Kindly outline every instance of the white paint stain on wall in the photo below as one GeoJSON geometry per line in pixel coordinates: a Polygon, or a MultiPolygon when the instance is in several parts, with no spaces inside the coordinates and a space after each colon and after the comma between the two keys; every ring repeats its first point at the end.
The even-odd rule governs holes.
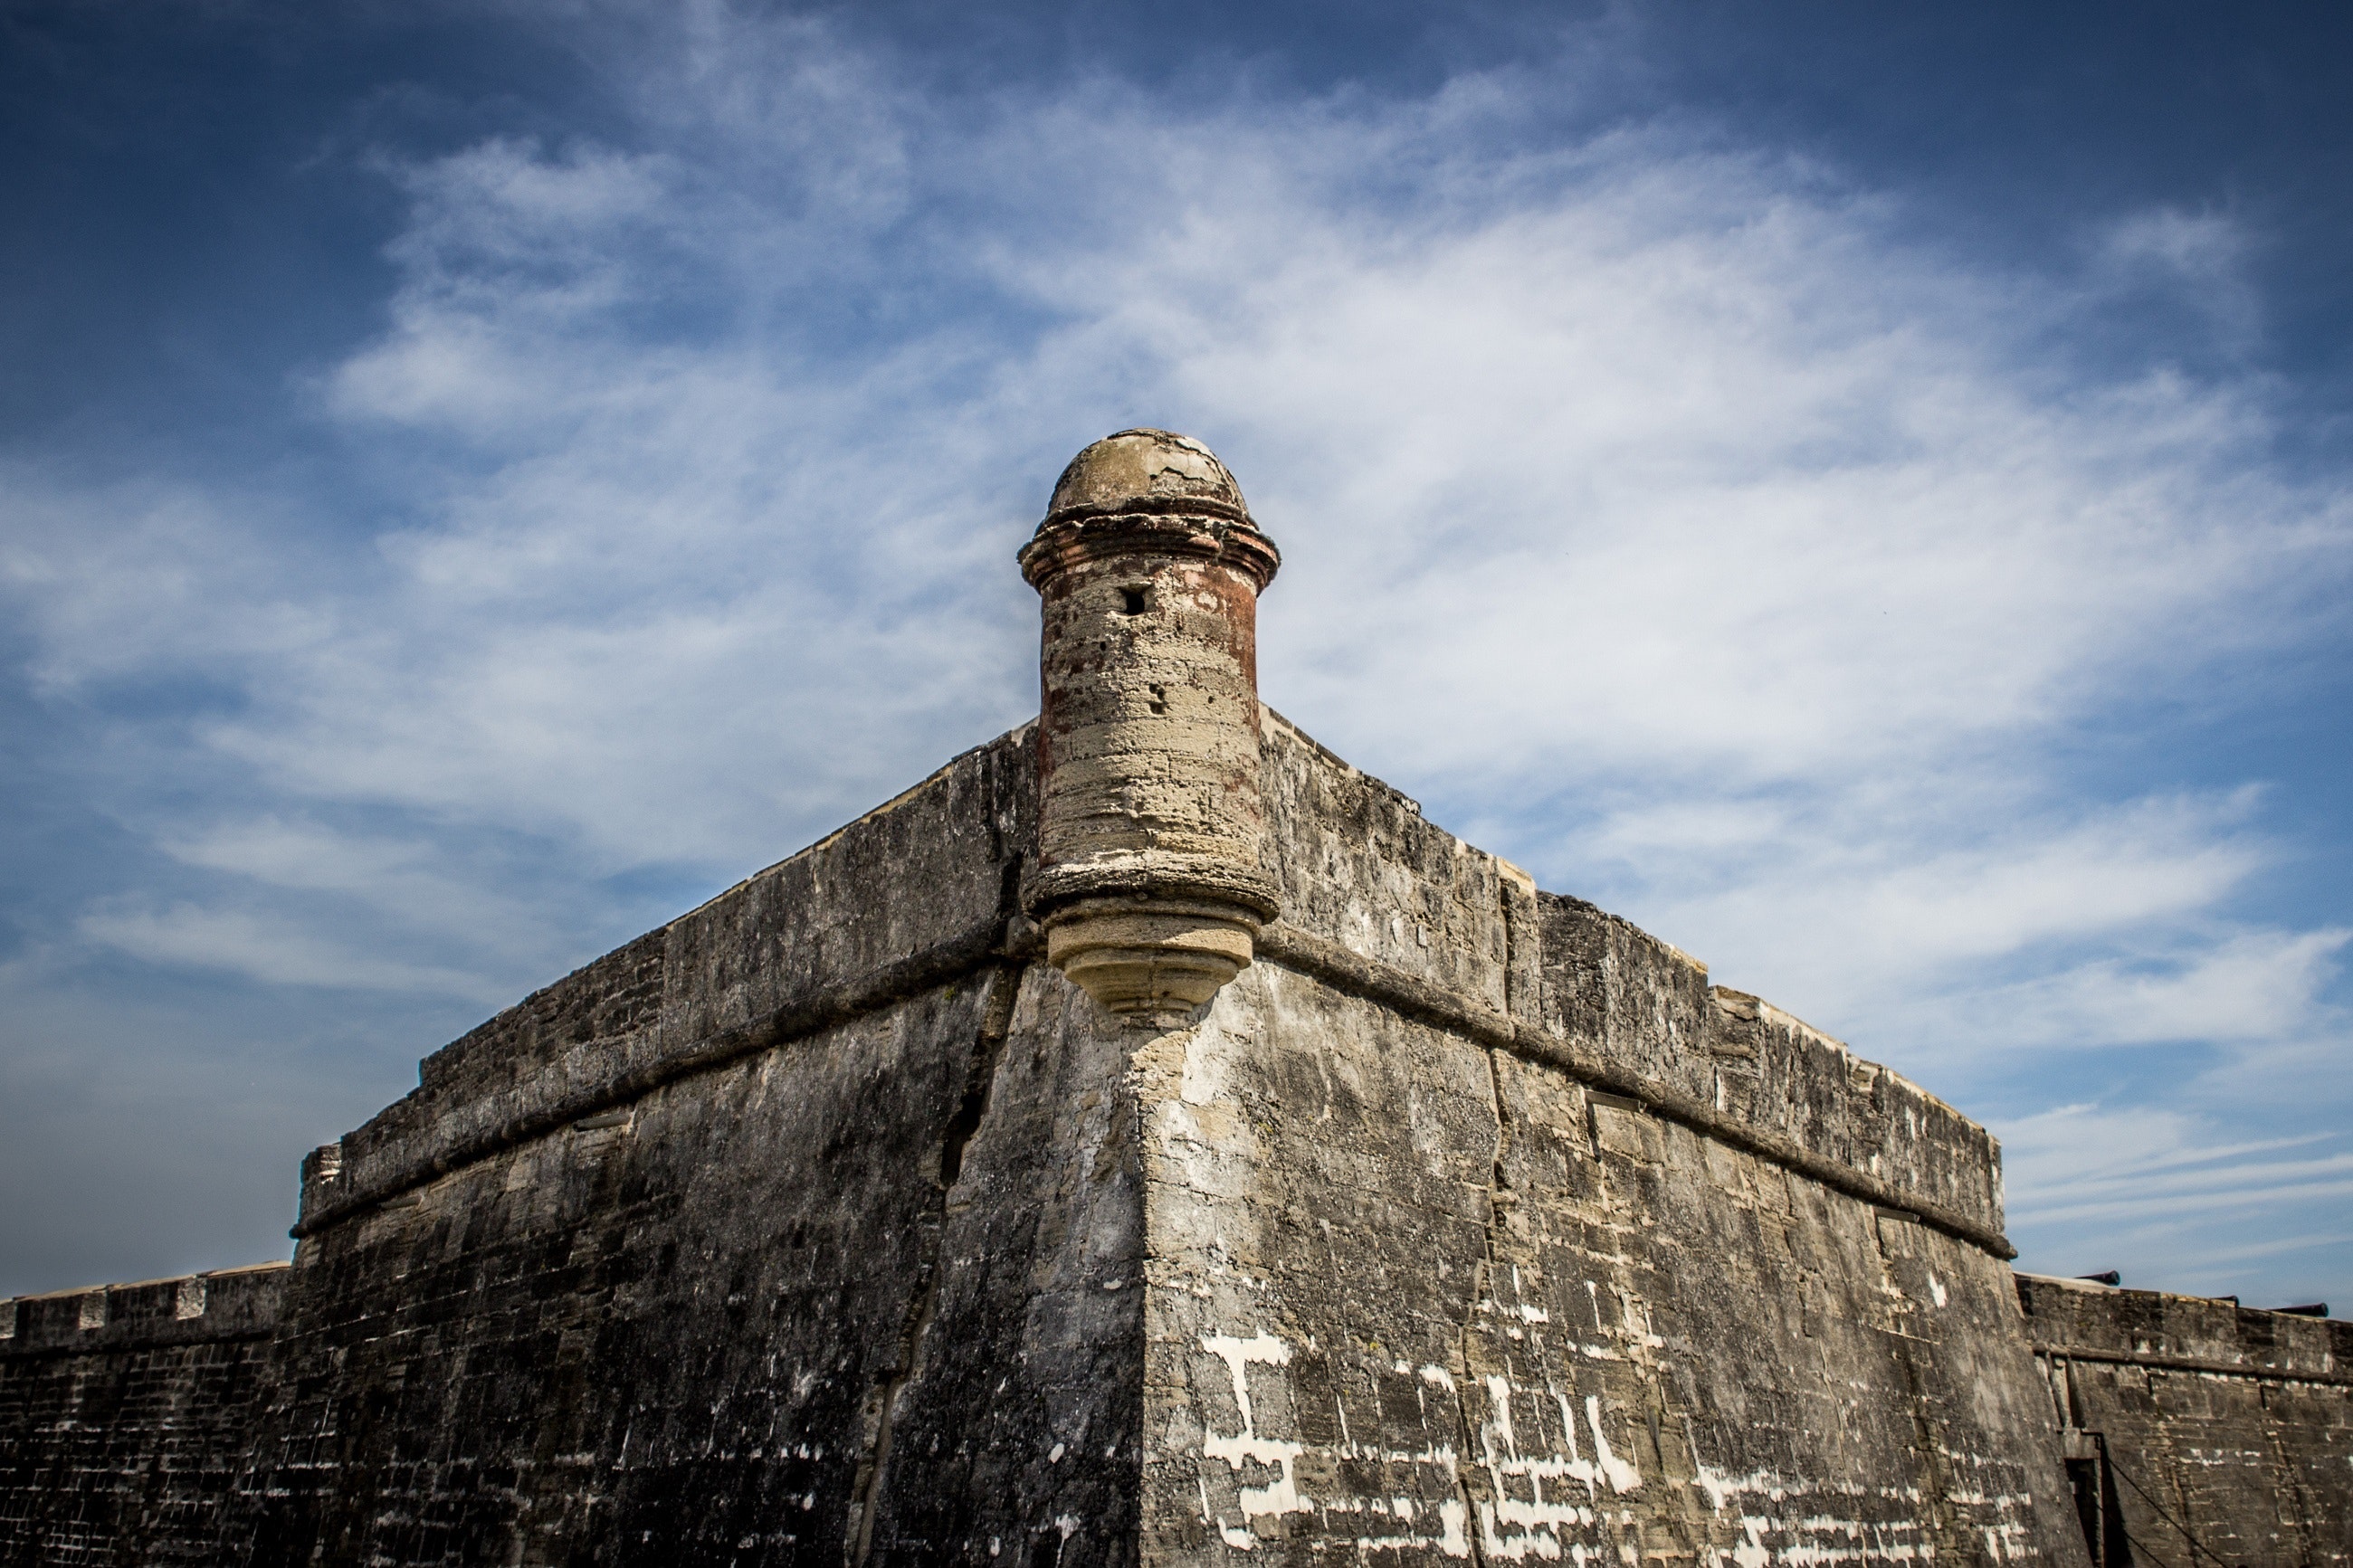
{"type": "Polygon", "coordinates": [[[1599,1504],[1603,1488],[1618,1496],[1641,1486],[1638,1469],[1612,1451],[1603,1426],[1598,1396],[1584,1399],[1584,1413],[1595,1450],[1590,1458],[1580,1451],[1571,1395],[1555,1388],[1521,1389],[1501,1375],[1482,1377],[1488,1414],[1480,1429],[1480,1464],[1488,1473],[1490,1497],[1478,1502],[1481,1549],[1489,1561],[1566,1560],[1580,1563],[1598,1558],[1608,1523],[1599,1504]],[[1537,1441],[1525,1447],[1513,1407],[1515,1397],[1557,1413],[1558,1446],[1537,1441]]]}
{"type": "Polygon", "coordinates": [[[1610,1450],[1599,1415],[1599,1400],[1594,1396],[1588,1396],[1585,1401],[1588,1424],[1597,1447],[1598,1463],[1614,1492],[1621,1493],[1633,1489],[1640,1485],[1640,1475],[1634,1465],[1618,1458],[1610,1450]]]}
{"type": "Polygon", "coordinates": [[[1712,1511],[1723,1516],[1729,1510],[1739,1537],[1730,1547],[1711,1547],[1705,1554],[1713,1568],[1834,1568],[1849,1563],[1932,1563],[1937,1555],[1929,1524],[1909,1512],[1879,1519],[1861,1519],[1853,1510],[1867,1497],[1916,1507],[1923,1500],[1916,1489],[1880,1489],[1868,1492],[1859,1486],[1815,1485],[1763,1469],[1736,1477],[1700,1461],[1694,1484],[1708,1497],[1712,1511]]]}
{"type": "Polygon", "coordinates": [[[1264,1486],[1241,1486],[1237,1494],[1242,1518],[1239,1524],[1229,1524],[1222,1515],[1213,1516],[1224,1542],[1237,1550],[1255,1550],[1258,1539],[1250,1527],[1255,1517],[1312,1510],[1297,1495],[1293,1466],[1305,1446],[1299,1442],[1259,1436],[1248,1384],[1247,1367],[1253,1363],[1283,1366],[1291,1360],[1291,1348],[1274,1336],[1261,1331],[1247,1339],[1220,1334],[1201,1335],[1202,1349],[1226,1363],[1242,1429],[1235,1435],[1220,1436],[1205,1428],[1203,1457],[1224,1460],[1240,1476],[1248,1463],[1274,1468],[1275,1479],[1264,1486]]]}
{"type": "MultiPolygon", "coordinates": [[[[1248,1384],[1250,1365],[1284,1366],[1292,1360],[1291,1346],[1263,1331],[1246,1337],[1211,1333],[1198,1338],[1203,1350],[1226,1364],[1241,1430],[1223,1436],[1205,1426],[1203,1458],[1225,1462],[1239,1478],[1247,1465],[1273,1468],[1277,1477],[1265,1485],[1237,1487],[1240,1520],[1231,1521],[1215,1510],[1205,1481],[1198,1481],[1202,1521],[1213,1524],[1225,1544],[1238,1551],[1255,1551],[1261,1542],[1251,1524],[1263,1516],[1313,1512],[1324,1516],[1326,1541],[1349,1538],[1331,1516],[1356,1521],[1352,1542],[1360,1552],[1435,1550],[1455,1559],[1471,1558],[1470,1509],[1460,1500],[1456,1454],[1445,1444],[1415,1450],[1385,1448],[1347,1441],[1329,1452],[1336,1458],[1413,1468],[1434,1468],[1445,1497],[1434,1504],[1404,1496],[1309,1500],[1298,1492],[1296,1462],[1308,1445],[1261,1435],[1248,1384]]],[[[1416,1371],[1423,1384],[1454,1393],[1454,1379],[1443,1365],[1398,1363],[1397,1371],[1416,1371]]]]}

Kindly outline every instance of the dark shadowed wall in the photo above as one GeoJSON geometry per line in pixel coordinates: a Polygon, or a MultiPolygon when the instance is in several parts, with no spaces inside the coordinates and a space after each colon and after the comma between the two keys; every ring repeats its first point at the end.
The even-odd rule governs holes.
{"type": "Polygon", "coordinates": [[[2106,1561],[2168,1568],[2221,1562],[2247,1568],[2309,1568],[2353,1562],[2353,1323],[2241,1308],[2235,1301],[2109,1288],[2087,1281],[2019,1276],[2018,1287],[2038,1363],[2090,1511],[2108,1533],[2106,1561]]]}
{"type": "Polygon", "coordinates": [[[230,1489],[245,1468],[256,1422],[275,1382],[271,1337],[280,1315],[288,1268],[278,1264],[0,1302],[0,1561],[26,1564],[210,1563],[230,1489]]]}
{"type": "Polygon", "coordinates": [[[887,807],[522,1004],[426,1063],[418,1093],[312,1162],[282,1355],[283,1377],[227,1542],[261,1563],[543,1561],[672,1563],[934,1562],[947,1545],[1099,1563],[1133,1532],[1137,1270],[1132,1147],[1114,1114],[1115,1050],[1060,979],[1000,952],[1030,813],[1032,765],[1026,731],[962,758],[887,807]]]}

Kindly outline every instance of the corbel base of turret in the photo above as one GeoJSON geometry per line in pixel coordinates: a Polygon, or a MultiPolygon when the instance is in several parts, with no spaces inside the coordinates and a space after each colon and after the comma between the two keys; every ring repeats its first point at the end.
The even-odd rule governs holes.
{"type": "Polygon", "coordinates": [[[1107,897],[1066,906],[1047,916],[1043,923],[1048,961],[1087,993],[1103,1011],[1134,1024],[1175,1024],[1203,1005],[1251,962],[1261,918],[1258,911],[1229,904],[1107,897]]]}

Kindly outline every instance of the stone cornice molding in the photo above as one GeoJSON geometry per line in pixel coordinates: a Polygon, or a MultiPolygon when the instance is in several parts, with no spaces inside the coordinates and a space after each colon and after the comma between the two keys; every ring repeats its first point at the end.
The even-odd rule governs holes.
{"type": "Polygon", "coordinates": [[[1281,567],[1280,551],[1245,512],[1208,511],[1200,498],[1187,498],[1158,509],[1146,500],[1111,513],[1072,508],[1049,516],[1017,555],[1026,581],[1041,592],[1071,569],[1104,558],[1138,553],[1218,562],[1241,573],[1262,593],[1281,567]]]}

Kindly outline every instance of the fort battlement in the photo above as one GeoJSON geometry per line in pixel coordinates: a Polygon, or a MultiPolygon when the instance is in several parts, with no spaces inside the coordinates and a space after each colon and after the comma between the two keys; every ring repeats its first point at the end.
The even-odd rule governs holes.
{"type": "Polygon", "coordinates": [[[289,1265],[269,1263],[126,1284],[103,1285],[0,1300],[0,1356],[113,1355],[185,1346],[269,1339],[277,1330],[289,1265]]]}
{"type": "Polygon", "coordinates": [[[2296,1313],[2244,1308],[2235,1300],[2124,1289],[2094,1281],[2021,1274],[2017,1279],[2026,1331],[2048,1393],[2096,1562],[2337,1563],[2351,1547],[2342,1490],[2353,1438],[2353,1323],[2296,1313]]]}
{"type": "MultiPolygon", "coordinates": [[[[1261,868],[1281,894],[1285,916],[1259,935],[1260,957],[1555,1068],[1615,1099],[1605,1116],[1651,1115],[1868,1201],[1900,1210],[2003,1258],[1998,1148],[1983,1129],[1908,1081],[1755,997],[1708,985],[1706,966],[1586,901],[1538,891],[1523,871],[1429,823],[1409,797],[1337,759],[1270,709],[1263,710],[1261,767],[1269,802],[1261,868]]],[[[626,1123],[629,1103],[668,1082],[796,1041],[989,966],[1038,959],[1041,945],[1013,891],[1034,868],[1023,830],[1035,817],[1033,729],[1028,726],[964,755],[876,812],[526,999],[420,1063],[420,1089],[307,1163],[298,1237],[389,1201],[470,1163],[538,1136],[595,1134],[626,1123]],[[912,868],[926,897],[909,901],[902,878],[912,868]]]]}
{"type": "Polygon", "coordinates": [[[0,1557],[25,1562],[1018,1564],[1658,1563],[2086,1563],[2147,1522],[2103,1500],[2141,1466],[2211,1515],[2301,1487],[2295,1531],[2237,1531],[2234,1565],[2343,1563],[2350,1552],[2343,1325],[2232,1326],[2010,1274],[1996,1142],[1956,1110],[1630,924],[1460,840],[1257,700],[1254,617],[1279,558],[1225,468],[1198,442],[1131,430],[1080,454],[1020,559],[1041,600],[1041,719],[966,752],[884,806],[522,1001],[421,1062],[417,1089],[304,1163],[293,1266],[0,1304],[0,1557]],[[2267,1391],[2154,1420],[2129,1397],[2187,1376],[2267,1391]],[[2097,1444],[2084,1414],[2114,1394],[2097,1444]]]}
{"type": "Polygon", "coordinates": [[[0,1300],[0,1561],[15,1563],[133,1563],[157,1564],[208,1563],[237,1479],[249,1473],[249,1447],[275,1384],[275,1346],[291,1268],[273,1264],[0,1300]]]}

